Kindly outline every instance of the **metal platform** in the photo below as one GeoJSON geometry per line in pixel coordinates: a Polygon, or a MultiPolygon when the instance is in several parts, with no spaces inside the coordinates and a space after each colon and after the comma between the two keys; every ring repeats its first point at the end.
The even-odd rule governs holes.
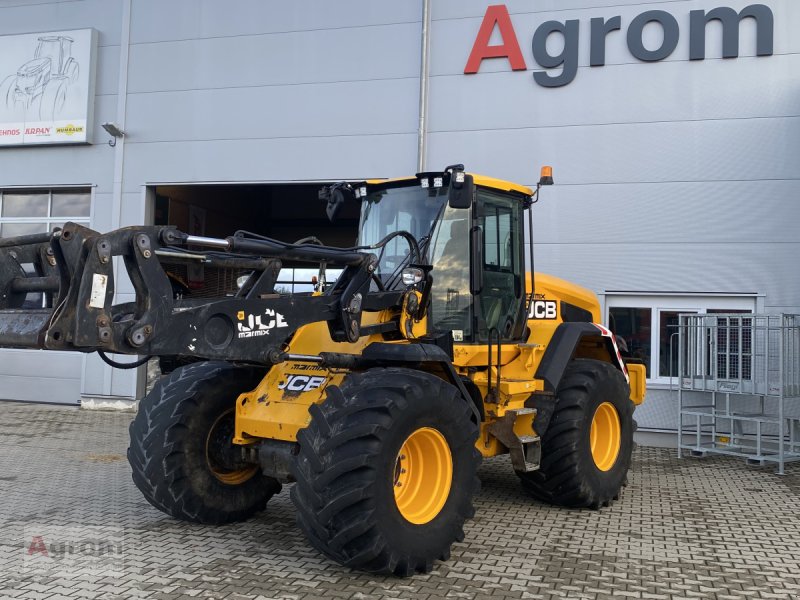
{"type": "Polygon", "coordinates": [[[778,474],[784,474],[785,463],[800,460],[800,314],[762,315],[734,313],[730,314],[682,314],[679,320],[679,419],[678,442],[679,454],[686,450],[696,457],[712,453],[738,456],[746,459],[749,464],[761,465],[776,463],[778,474]]]}

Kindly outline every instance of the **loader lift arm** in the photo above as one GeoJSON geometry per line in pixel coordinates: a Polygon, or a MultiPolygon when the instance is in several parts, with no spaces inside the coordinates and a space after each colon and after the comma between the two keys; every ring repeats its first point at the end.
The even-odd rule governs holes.
{"type": "MultiPolygon", "coordinates": [[[[361,327],[361,313],[401,306],[403,291],[370,291],[377,257],[373,253],[304,243],[292,244],[240,233],[225,239],[195,237],[165,226],[135,226],[103,234],[74,223],[67,223],[62,231],[0,240],[0,346],[142,355],[189,355],[202,358],[268,364],[282,361],[281,348],[299,327],[314,322],[327,321],[333,341],[353,342],[365,335],[397,329],[394,322],[361,327]],[[203,255],[204,264],[253,270],[249,278],[235,296],[206,299],[174,299],[170,283],[158,256],[198,256],[188,246],[209,248],[203,255]],[[344,266],[340,279],[321,295],[281,295],[274,291],[282,259],[344,266]],[[114,257],[121,257],[136,294],[133,302],[113,304],[115,290],[114,257]],[[22,308],[27,294],[33,292],[44,292],[46,308],[22,308]]],[[[411,256],[420,255],[416,244],[410,242],[411,256]]]]}

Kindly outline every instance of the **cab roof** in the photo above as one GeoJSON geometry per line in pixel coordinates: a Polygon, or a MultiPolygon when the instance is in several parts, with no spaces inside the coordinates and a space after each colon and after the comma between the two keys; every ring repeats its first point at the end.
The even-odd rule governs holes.
{"type": "Polygon", "coordinates": [[[531,188],[505,180],[477,174],[473,174],[473,179],[475,184],[505,191],[514,191],[529,196],[533,195],[533,191],[531,188]]]}
{"type": "MultiPolygon", "coordinates": [[[[519,193],[530,197],[534,192],[531,188],[505,180],[495,178],[473,173],[467,173],[472,176],[475,184],[481,186],[496,189],[502,191],[519,193]]],[[[415,176],[394,178],[366,180],[366,183],[370,185],[382,185],[398,182],[403,182],[415,180],[415,176]]]]}

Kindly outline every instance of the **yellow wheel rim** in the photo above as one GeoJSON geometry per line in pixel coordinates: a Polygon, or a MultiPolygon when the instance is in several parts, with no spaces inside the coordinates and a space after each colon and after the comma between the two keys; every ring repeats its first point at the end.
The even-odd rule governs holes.
{"type": "Polygon", "coordinates": [[[610,402],[604,402],[598,406],[593,417],[590,434],[590,443],[593,460],[598,469],[602,471],[609,471],[615,463],[619,454],[621,442],[621,425],[619,416],[615,407],[610,402]]]}
{"type": "Polygon", "coordinates": [[[241,485],[249,480],[259,472],[259,465],[248,465],[238,469],[231,469],[224,467],[218,455],[221,438],[226,440],[232,437],[234,413],[234,409],[232,408],[219,416],[210,429],[206,441],[206,461],[209,469],[213,476],[221,482],[228,485],[241,485]]]}
{"type": "Polygon", "coordinates": [[[228,485],[240,485],[251,479],[258,471],[258,466],[254,465],[252,467],[226,472],[216,470],[212,468],[211,473],[220,481],[228,485]]]}
{"type": "Polygon", "coordinates": [[[405,440],[396,459],[394,475],[394,490],[396,504],[402,516],[409,522],[419,525],[432,521],[439,513],[446,503],[452,485],[453,465],[451,452],[445,437],[436,429],[425,427],[416,430],[405,440]]]}

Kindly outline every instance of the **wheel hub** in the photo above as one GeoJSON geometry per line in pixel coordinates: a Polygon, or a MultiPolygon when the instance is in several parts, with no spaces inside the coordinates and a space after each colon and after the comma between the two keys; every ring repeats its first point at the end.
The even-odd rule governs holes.
{"type": "Polygon", "coordinates": [[[425,427],[416,430],[405,440],[395,461],[394,478],[394,492],[396,504],[402,516],[411,523],[420,525],[432,521],[443,508],[449,496],[453,474],[453,465],[451,452],[447,441],[442,433],[433,428],[425,427]]]}
{"type": "Polygon", "coordinates": [[[615,407],[609,402],[603,402],[596,410],[592,420],[590,434],[590,445],[593,459],[597,468],[602,471],[609,471],[614,465],[620,452],[621,440],[621,425],[619,415],[615,407]]]}
{"type": "Polygon", "coordinates": [[[219,416],[212,426],[209,432],[206,445],[206,458],[209,469],[216,479],[228,485],[240,485],[252,478],[259,471],[259,465],[248,464],[241,459],[240,448],[232,443],[235,425],[234,416],[234,409],[232,408],[219,416]]]}

